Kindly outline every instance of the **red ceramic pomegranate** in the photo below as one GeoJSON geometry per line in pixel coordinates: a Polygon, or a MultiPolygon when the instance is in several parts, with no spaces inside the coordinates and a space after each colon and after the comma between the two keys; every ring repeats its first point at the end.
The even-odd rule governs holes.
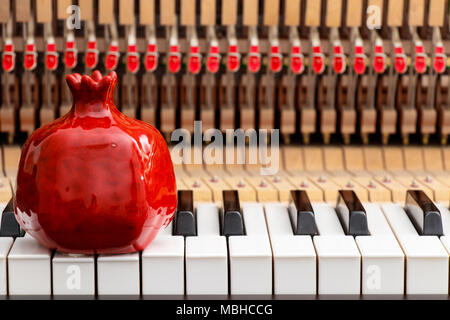
{"type": "Polygon", "coordinates": [[[142,250],[154,239],[161,227],[170,223],[176,207],[176,183],[169,151],[164,139],[156,129],[146,123],[127,117],[118,110],[113,102],[113,92],[118,76],[113,72],[104,77],[96,70],[91,76],[75,74],[68,75],[66,79],[73,96],[73,106],[69,113],[53,122],[38,129],[29,137],[23,148],[18,171],[15,210],[17,220],[24,229],[46,247],[62,252],[79,253],[124,253],[142,250]]]}

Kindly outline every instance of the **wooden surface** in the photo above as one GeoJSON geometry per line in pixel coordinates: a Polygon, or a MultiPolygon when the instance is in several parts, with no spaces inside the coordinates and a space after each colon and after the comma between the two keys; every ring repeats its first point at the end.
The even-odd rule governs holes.
{"type": "Polygon", "coordinates": [[[426,147],[423,152],[425,169],[431,171],[440,171],[444,170],[442,151],[440,147],[426,147]]]}
{"type": "Polygon", "coordinates": [[[404,155],[405,169],[415,171],[424,169],[423,152],[422,148],[418,147],[410,147],[404,149],[404,155]]]}
{"type": "Polygon", "coordinates": [[[439,26],[439,27],[443,26],[446,7],[446,1],[444,0],[430,0],[429,9],[428,20],[428,24],[431,26],[439,26]]]}
{"type": "Polygon", "coordinates": [[[425,0],[410,0],[409,5],[409,16],[408,21],[409,25],[414,26],[422,26],[424,22],[425,6],[425,0]]]}
{"type": "Polygon", "coordinates": [[[52,5],[52,0],[36,0],[36,22],[39,23],[48,23],[52,21],[52,14],[53,10],[52,5]]]}
{"type": "Polygon", "coordinates": [[[114,0],[99,0],[98,4],[99,8],[98,13],[98,19],[100,24],[110,24],[114,22],[114,0]]]}
{"type": "Polygon", "coordinates": [[[285,18],[284,23],[287,26],[296,26],[300,25],[300,16],[301,0],[285,0],[285,9],[284,14],[285,18]]]}
{"type": "Polygon", "coordinates": [[[57,19],[63,20],[61,19],[66,19],[69,15],[66,11],[69,6],[73,4],[72,0],[58,0],[56,1],[57,13],[57,19]]]}
{"type": "Polygon", "coordinates": [[[237,1],[239,0],[227,0],[227,4],[226,5],[222,5],[222,10],[221,15],[222,25],[235,25],[237,22],[237,1]]]}
{"type": "Polygon", "coordinates": [[[338,27],[341,25],[342,5],[342,0],[327,0],[326,9],[326,18],[325,20],[326,26],[331,27],[338,27]]]}
{"type": "Polygon", "coordinates": [[[384,166],[387,167],[388,165],[390,170],[403,170],[404,168],[404,159],[402,149],[397,147],[386,147],[383,149],[384,161],[384,166]]]}
{"type": "Polygon", "coordinates": [[[256,26],[258,22],[258,18],[259,2],[258,0],[242,0],[243,2],[243,24],[246,26],[256,26]]]}
{"type": "Polygon", "coordinates": [[[319,0],[306,0],[305,19],[305,25],[308,26],[313,27],[317,26],[316,27],[320,25],[321,9],[321,1],[319,0]]]}
{"type": "Polygon", "coordinates": [[[216,24],[216,0],[205,0],[201,1],[201,5],[200,11],[201,9],[200,23],[203,25],[212,26],[216,24]]]}
{"type": "Polygon", "coordinates": [[[378,6],[382,12],[383,8],[384,0],[368,0],[368,6],[375,5],[373,6],[378,6]]]}
{"type": "Polygon", "coordinates": [[[173,25],[176,23],[175,8],[175,0],[164,0],[164,5],[160,7],[160,21],[161,25],[170,26],[168,25],[173,25]]]}
{"type": "Polygon", "coordinates": [[[300,171],[304,169],[303,160],[303,154],[301,149],[299,148],[291,147],[287,146],[289,147],[282,148],[281,152],[283,161],[281,162],[285,170],[295,170],[300,171]]]}
{"type": "Polygon", "coordinates": [[[81,20],[85,20],[84,21],[88,20],[92,20],[94,19],[93,12],[93,1],[91,0],[79,0],[78,3],[80,10],[81,20]]]}
{"type": "Polygon", "coordinates": [[[363,8],[363,0],[347,0],[346,19],[346,25],[349,27],[356,27],[361,26],[362,22],[362,18],[364,15],[363,8]]]}
{"type": "Polygon", "coordinates": [[[345,147],[344,150],[344,157],[347,171],[348,170],[354,170],[358,171],[363,170],[365,169],[364,164],[364,158],[363,149],[359,147],[345,147]]]}
{"type": "Polygon", "coordinates": [[[9,21],[10,17],[10,13],[11,9],[10,4],[10,0],[0,0],[0,8],[1,6],[2,10],[0,10],[0,23],[6,23],[9,21]]]}
{"type": "Polygon", "coordinates": [[[381,148],[373,147],[367,147],[363,149],[365,165],[365,168],[369,170],[382,170],[384,167],[383,156],[381,148]]]}
{"type": "Polygon", "coordinates": [[[143,25],[154,25],[155,23],[155,0],[140,0],[139,21],[140,19],[139,23],[143,25]]]}
{"type": "Polygon", "coordinates": [[[305,147],[303,150],[303,156],[305,168],[308,171],[321,171],[325,170],[324,166],[322,148],[318,147],[305,147]]]}
{"type": "Polygon", "coordinates": [[[30,16],[31,10],[30,6],[31,4],[30,0],[16,0],[15,5],[15,13],[16,21],[19,22],[26,22],[30,20],[30,16]]]}
{"type": "Polygon", "coordinates": [[[181,25],[188,26],[194,26],[196,21],[196,0],[181,0],[180,4],[181,6],[181,25]]]}
{"type": "Polygon", "coordinates": [[[277,26],[279,22],[280,8],[280,0],[264,0],[264,5],[263,24],[267,26],[277,26]]]}
{"type": "Polygon", "coordinates": [[[388,15],[387,22],[388,26],[394,27],[398,27],[402,25],[403,20],[404,0],[390,0],[392,1],[388,1],[388,15]]]}
{"type": "Polygon", "coordinates": [[[332,172],[338,170],[344,170],[344,161],[342,149],[338,147],[329,147],[323,149],[323,156],[325,164],[325,169],[328,171],[332,172]]]}
{"type": "Polygon", "coordinates": [[[134,0],[130,1],[131,0],[119,0],[119,23],[122,25],[132,25],[135,23],[134,4],[134,0]]]}

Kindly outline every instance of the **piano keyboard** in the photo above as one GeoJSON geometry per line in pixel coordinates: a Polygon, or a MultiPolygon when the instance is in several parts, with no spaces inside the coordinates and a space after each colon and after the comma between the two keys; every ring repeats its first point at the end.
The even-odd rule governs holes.
{"type": "MultiPolygon", "coordinates": [[[[241,165],[226,165],[215,167],[192,165],[176,166],[179,194],[178,208],[175,218],[146,249],[138,253],[115,255],[69,255],[51,251],[41,246],[27,234],[23,235],[10,218],[11,204],[6,202],[12,191],[1,197],[3,212],[0,228],[0,295],[83,295],[88,296],[119,295],[180,296],[301,295],[316,296],[341,295],[436,295],[449,296],[450,212],[446,149],[428,147],[350,148],[282,147],[280,161],[283,165],[277,176],[261,178],[252,174],[252,168],[241,165]],[[392,169],[376,161],[379,155],[385,159],[394,155],[402,157],[398,167],[392,169]],[[441,156],[429,163],[425,150],[441,156]],[[414,152],[418,159],[405,159],[414,152]],[[359,151],[362,158],[354,157],[359,151]]],[[[5,150],[5,171],[9,174],[2,182],[14,181],[14,165],[17,161],[18,150],[9,146],[5,150]]]]}

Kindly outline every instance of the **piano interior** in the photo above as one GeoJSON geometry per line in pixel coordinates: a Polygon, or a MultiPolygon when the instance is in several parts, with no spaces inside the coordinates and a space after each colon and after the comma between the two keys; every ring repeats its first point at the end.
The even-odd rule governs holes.
{"type": "Polygon", "coordinates": [[[0,0],[1,89],[0,124],[1,155],[0,200],[3,213],[0,228],[0,295],[214,295],[237,297],[241,295],[439,295],[449,298],[450,201],[450,76],[446,52],[450,52],[449,0],[35,0],[0,0]],[[41,247],[16,224],[12,205],[22,143],[36,129],[67,113],[73,104],[64,76],[75,72],[90,74],[96,69],[104,74],[116,70],[119,80],[114,100],[123,113],[155,126],[165,137],[173,153],[179,200],[174,221],[141,253],[117,255],[66,255],[41,247]],[[188,147],[189,151],[180,155],[171,134],[180,127],[189,135],[202,134],[215,127],[225,139],[237,129],[276,132],[270,139],[259,136],[256,147],[271,146],[270,157],[259,154],[252,163],[252,143],[224,148],[220,164],[195,161],[194,154],[203,155],[214,142],[188,147]],[[266,167],[275,166],[275,173],[261,174],[266,167]]]}

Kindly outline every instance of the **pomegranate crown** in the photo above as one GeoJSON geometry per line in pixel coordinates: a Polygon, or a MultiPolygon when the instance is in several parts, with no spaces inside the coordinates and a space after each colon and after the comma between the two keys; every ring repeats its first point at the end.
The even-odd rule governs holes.
{"type": "Polygon", "coordinates": [[[115,87],[117,80],[117,75],[114,71],[107,75],[103,77],[101,73],[97,70],[92,73],[92,76],[85,75],[81,76],[81,75],[77,73],[71,74],[66,76],[66,81],[72,93],[73,98],[74,102],[79,101],[101,101],[112,100],[113,98],[114,87],[115,87]]]}

